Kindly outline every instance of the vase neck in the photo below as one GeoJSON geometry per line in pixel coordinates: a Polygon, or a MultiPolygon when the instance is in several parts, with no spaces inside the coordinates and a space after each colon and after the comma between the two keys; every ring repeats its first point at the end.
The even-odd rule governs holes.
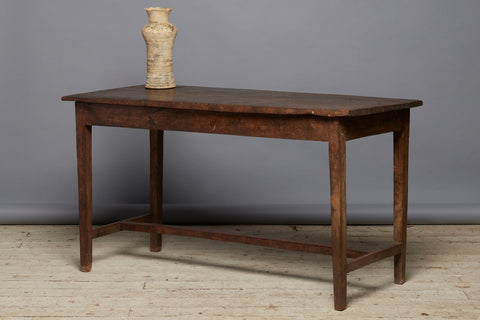
{"type": "Polygon", "coordinates": [[[165,8],[148,8],[146,10],[149,17],[149,22],[152,23],[169,23],[169,17],[170,11],[173,9],[165,8]]]}

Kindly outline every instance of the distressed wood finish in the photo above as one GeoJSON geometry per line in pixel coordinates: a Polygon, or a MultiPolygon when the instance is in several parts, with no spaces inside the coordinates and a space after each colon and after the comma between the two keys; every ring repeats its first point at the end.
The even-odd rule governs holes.
{"type": "Polygon", "coordinates": [[[86,114],[82,108],[76,108],[76,134],[77,154],[78,188],[79,212],[80,257],[81,271],[86,272],[90,272],[92,265],[92,241],[93,237],[92,230],[92,126],[85,124],[86,114]]]}
{"type": "Polygon", "coordinates": [[[155,253],[161,250],[162,234],[179,235],[330,255],[333,263],[334,305],[335,310],[344,310],[346,306],[347,273],[390,256],[395,256],[395,283],[403,283],[405,278],[406,237],[408,178],[408,140],[410,108],[422,105],[422,101],[397,99],[252,90],[195,87],[180,86],[174,89],[162,90],[147,90],[141,85],[62,97],[68,101],[76,101],[76,117],[80,228],[81,271],[90,271],[92,260],[92,239],[125,230],[146,232],[150,233],[150,250],[155,253]],[[196,229],[189,227],[163,225],[162,217],[163,130],[169,130],[275,138],[323,141],[328,141],[331,191],[331,246],[196,229]],[[117,222],[92,230],[92,195],[91,138],[92,126],[108,126],[150,129],[150,215],[117,222]],[[353,139],[388,132],[394,132],[394,243],[385,249],[372,252],[347,248],[346,217],[346,141],[353,139]]]}
{"type": "MultiPolygon", "coordinates": [[[[162,223],[162,189],[163,167],[163,141],[164,135],[162,130],[150,130],[150,204],[151,218],[153,223],[162,223]]],[[[155,252],[161,251],[162,243],[162,235],[151,231],[150,236],[150,251],[155,252]]]]}
{"type": "Polygon", "coordinates": [[[150,214],[141,216],[133,218],[132,218],[117,222],[112,223],[98,227],[94,228],[92,231],[92,238],[96,238],[104,236],[121,231],[122,231],[121,224],[126,221],[131,222],[152,222],[152,216],[153,215],[150,214]]]}
{"type": "Polygon", "coordinates": [[[397,244],[390,247],[363,255],[347,263],[346,270],[347,273],[351,272],[362,267],[367,265],[378,261],[382,259],[396,255],[401,252],[402,248],[400,244],[397,244]]]}
{"type": "Polygon", "coordinates": [[[394,131],[394,223],[394,242],[401,244],[401,252],[394,257],[394,282],[397,284],[403,284],[405,280],[406,254],[407,222],[408,192],[408,166],[409,144],[409,130],[410,114],[409,110],[404,110],[401,117],[403,125],[399,131],[394,131]]]}
{"type": "Polygon", "coordinates": [[[331,210],[332,256],[334,286],[334,304],[335,310],[344,310],[346,307],[347,274],[346,265],[347,256],[346,251],[347,240],[346,229],[346,130],[342,121],[336,119],[330,122],[329,131],[329,164],[330,168],[331,210]]]}
{"type": "Polygon", "coordinates": [[[144,85],[105,90],[81,94],[77,94],[63,97],[64,101],[77,101],[91,103],[155,107],[161,108],[206,111],[211,111],[241,113],[251,113],[285,115],[312,115],[330,117],[358,116],[381,113],[389,111],[406,109],[422,105],[422,100],[411,100],[356,96],[307,93],[284,92],[257,90],[198,87],[190,86],[178,86],[174,89],[158,90],[145,89],[144,85]]]}
{"type": "Polygon", "coordinates": [[[373,115],[365,116],[342,118],[346,132],[346,139],[351,140],[368,136],[398,131],[402,130],[403,124],[402,117],[404,110],[397,111],[392,111],[373,115]]]}
{"type": "MultiPolygon", "coordinates": [[[[197,228],[147,223],[132,221],[126,221],[118,223],[120,230],[143,232],[155,232],[161,234],[165,234],[181,236],[194,237],[212,240],[216,240],[254,245],[282,249],[307,252],[328,255],[332,255],[332,247],[327,245],[323,245],[312,243],[288,241],[280,239],[269,239],[239,234],[227,233],[223,233],[216,231],[204,230],[197,228]]],[[[369,252],[361,250],[346,249],[346,255],[351,258],[357,258],[365,256],[369,254],[369,252]]]]}
{"type": "Polygon", "coordinates": [[[143,107],[132,107],[109,104],[89,104],[80,106],[87,114],[86,123],[94,125],[163,130],[235,135],[274,138],[326,141],[328,141],[328,133],[326,127],[328,119],[323,117],[305,116],[290,116],[249,114],[239,113],[206,111],[143,107]]]}

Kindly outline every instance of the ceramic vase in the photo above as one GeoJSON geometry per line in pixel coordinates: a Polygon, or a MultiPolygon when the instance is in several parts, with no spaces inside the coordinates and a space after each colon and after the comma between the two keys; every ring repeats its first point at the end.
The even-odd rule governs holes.
{"type": "Polygon", "coordinates": [[[177,33],[177,28],[169,22],[169,15],[172,9],[170,8],[151,7],[145,9],[148,15],[149,21],[143,28],[142,32],[147,48],[147,76],[145,84],[145,88],[156,89],[166,89],[175,87],[173,72],[173,49],[174,43],[177,33]]]}

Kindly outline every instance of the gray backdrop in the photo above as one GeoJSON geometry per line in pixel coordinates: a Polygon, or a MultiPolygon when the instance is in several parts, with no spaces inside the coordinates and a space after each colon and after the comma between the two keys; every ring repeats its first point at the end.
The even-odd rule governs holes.
{"type": "MultiPolygon", "coordinates": [[[[478,134],[480,74],[480,1],[476,0],[307,0],[177,0],[173,1],[67,0],[32,1],[2,0],[0,6],[0,223],[72,223],[77,222],[76,168],[73,102],[60,102],[62,95],[143,83],[146,74],[145,47],[140,28],[148,21],[144,6],[172,6],[171,20],[179,29],[174,51],[174,73],[177,84],[363,95],[423,99],[425,106],[412,110],[410,170],[410,223],[480,223],[479,146],[478,134]]],[[[177,222],[323,223],[329,219],[328,147],[326,143],[166,132],[164,194],[167,220],[177,222]]],[[[94,132],[94,201],[96,222],[104,222],[114,217],[140,213],[148,209],[148,135],[146,131],[95,127],[94,132]]],[[[391,223],[392,189],[392,134],[348,142],[347,190],[349,223],[391,223]]]]}

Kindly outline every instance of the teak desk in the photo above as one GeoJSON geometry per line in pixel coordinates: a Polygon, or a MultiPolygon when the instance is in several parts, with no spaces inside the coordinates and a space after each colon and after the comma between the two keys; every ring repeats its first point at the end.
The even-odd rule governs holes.
{"type": "Polygon", "coordinates": [[[129,87],[65,96],[62,100],[75,101],[78,179],[81,271],[89,272],[92,264],[92,239],[123,230],[150,232],[150,250],[155,253],[161,250],[162,234],[180,235],[331,255],[333,260],[334,306],[336,310],[346,309],[347,273],[369,264],[394,255],[394,280],[398,285],[405,282],[406,235],[407,213],[409,120],[410,108],[422,105],[423,101],[367,97],[200,87],[185,86],[164,90],[150,90],[140,86],[129,87]],[[223,134],[301,140],[329,141],[329,155],[331,199],[331,246],[314,243],[303,243],[202,230],[198,228],[162,224],[163,130],[223,134]],[[94,125],[150,129],[150,214],[92,229],[92,129],[94,125]],[[393,244],[389,247],[375,252],[347,249],[346,220],[346,141],[393,131],[394,149],[394,203],[393,207],[394,225],[393,244]]]}

